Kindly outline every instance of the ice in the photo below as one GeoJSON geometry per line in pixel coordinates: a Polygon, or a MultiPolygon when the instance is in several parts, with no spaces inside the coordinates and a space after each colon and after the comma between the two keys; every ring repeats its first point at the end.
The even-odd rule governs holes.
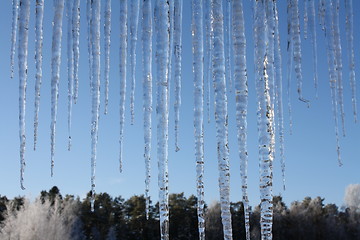
{"type": "Polygon", "coordinates": [[[111,0],[106,0],[105,10],[104,15],[104,47],[105,61],[104,66],[105,64],[105,71],[104,75],[105,81],[105,93],[104,114],[107,114],[108,110],[108,100],[109,84],[110,64],[110,54],[111,34],[111,0]]]}
{"type": "Polygon", "coordinates": [[[11,73],[11,78],[13,78],[14,74],[14,62],[16,46],[16,38],[18,25],[19,13],[19,4],[20,0],[13,0],[12,3],[12,26],[11,45],[10,61],[11,73]]]}

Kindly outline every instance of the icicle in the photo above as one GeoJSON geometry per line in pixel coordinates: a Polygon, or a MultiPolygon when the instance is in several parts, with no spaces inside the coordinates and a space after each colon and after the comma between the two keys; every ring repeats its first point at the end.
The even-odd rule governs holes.
{"type": "Polygon", "coordinates": [[[295,66],[294,64],[297,81],[297,87],[298,97],[300,101],[307,103],[309,108],[309,102],[307,99],[303,98],[302,91],[302,80],[303,82],[302,75],[302,52],[301,47],[300,28],[299,17],[298,0],[289,0],[292,2],[291,5],[291,12],[292,10],[291,17],[292,38],[293,44],[293,55],[295,66]]]}
{"type": "Polygon", "coordinates": [[[105,80],[105,99],[104,114],[107,114],[108,110],[108,99],[109,83],[110,63],[110,58],[111,30],[111,0],[107,0],[106,3],[104,16],[105,14],[104,33],[104,38],[105,44],[104,48],[105,56],[105,74],[104,72],[105,80]]]}
{"type": "Polygon", "coordinates": [[[267,23],[265,17],[265,9],[264,2],[256,0],[254,8],[254,29],[255,57],[255,76],[258,107],[257,113],[258,119],[259,143],[259,156],[260,178],[261,208],[261,218],[260,216],[261,233],[262,239],[272,239],[272,180],[273,146],[274,142],[273,121],[273,112],[270,94],[268,74],[267,70],[268,64],[268,60],[266,54],[266,47],[267,41],[266,37],[267,29],[267,23]]]}
{"type": "Polygon", "coordinates": [[[212,65],[213,63],[213,76],[215,95],[215,117],[217,136],[218,162],[219,176],[220,199],[222,223],[223,225],[224,239],[232,239],[232,231],[230,207],[230,198],[229,200],[230,190],[229,155],[228,142],[228,125],[227,102],[226,90],[225,67],[223,20],[223,13],[222,0],[214,0],[212,5],[213,17],[213,27],[214,35],[212,65]]]}
{"type": "Polygon", "coordinates": [[[322,28],[323,32],[325,29],[325,10],[326,6],[325,8],[326,1],[324,0],[319,0],[319,7],[318,5],[319,10],[319,14],[320,24],[322,28]]]}
{"type": "Polygon", "coordinates": [[[119,159],[119,165],[120,163],[119,169],[122,173],[122,163],[123,139],[125,119],[125,108],[126,86],[126,71],[127,45],[127,17],[128,13],[127,4],[126,0],[120,0],[120,47],[119,51],[120,61],[119,67],[120,75],[120,131],[119,142],[120,146],[119,159]]]}
{"type": "Polygon", "coordinates": [[[21,189],[25,190],[24,185],[24,172],[26,163],[25,162],[25,147],[26,143],[25,124],[26,95],[27,77],[27,72],[28,64],[27,66],[28,48],[28,35],[30,11],[30,0],[21,0],[20,2],[19,41],[18,51],[19,75],[19,125],[20,147],[20,166],[21,164],[20,173],[20,181],[21,189]]]}
{"type": "Polygon", "coordinates": [[[151,172],[150,174],[151,160],[151,138],[152,134],[151,127],[152,105],[152,14],[151,16],[152,11],[151,0],[144,0],[142,8],[142,32],[143,54],[143,101],[144,123],[144,139],[145,145],[144,149],[145,169],[145,188],[146,210],[146,218],[149,219],[150,195],[149,196],[151,172]]]}
{"type": "Polygon", "coordinates": [[[170,30],[169,1],[157,0],[155,4],[155,20],[156,42],[157,79],[157,150],[159,173],[158,177],[159,193],[160,230],[162,240],[169,240],[169,210],[168,199],[169,195],[168,188],[168,128],[169,106],[169,74],[168,70],[170,50],[169,47],[170,38],[169,34],[170,30]]]}
{"type": "Polygon", "coordinates": [[[72,13],[73,1],[71,0],[66,0],[66,4],[67,26],[67,62],[68,84],[68,149],[70,152],[71,148],[71,129],[72,109],[73,91],[74,77],[73,72],[74,74],[74,62],[73,41],[72,34],[74,29],[72,27],[72,13]]]}
{"type": "Polygon", "coordinates": [[[16,44],[16,38],[18,23],[19,5],[19,1],[21,0],[13,0],[12,5],[12,26],[11,45],[10,61],[11,73],[11,78],[13,78],[14,74],[14,63],[16,44]]]}
{"type": "Polygon", "coordinates": [[[357,121],[357,109],[356,94],[356,90],[355,69],[354,49],[353,22],[353,7],[352,0],[345,0],[346,18],[346,33],[347,43],[348,41],[347,47],[349,66],[349,73],[350,83],[352,95],[352,98],[353,112],[355,124],[357,121]]]}
{"type": "Polygon", "coordinates": [[[87,14],[87,28],[88,52],[88,57],[89,71],[90,89],[92,89],[92,59],[92,41],[90,32],[91,26],[92,10],[92,6],[91,4],[92,0],[87,0],[87,10],[86,8],[87,14]]]}
{"type": "Polygon", "coordinates": [[[278,20],[278,14],[276,0],[274,3],[275,25],[275,36],[274,34],[275,42],[275,53],[274,57],[275,63],[274,61],[275,71],[275,85],[276,91],[275,95],[276,99],[276,105],[278,121],[279,142],[280,146],[279,148],[280,152],[280,158],[282,174],[283,186],[284,191],[285,189],[285,156],[284,152],[285,148],[284,143],[284,122],[283,109],[282,94],[283,96],[282,89],[282,65],[280,41],[279,27],[278,20]]]}
{"type": "Polygon", "coordinates": [[[236,121],[237,131],[238,147],[240,162],[240,172],[242,184],[242,196],[244,208],[246,239],[250,240],[250,223],[249,219],[250,213],[250,209],[247,190],[247,165],[248,161],[247,144],[247,120],[248,94],[247,72],[246,59],[246,48],[245,27],[242,0],[238,1],[232,1],[232,32],[233,42],[234,64],[234,81],[236,105],[236,121]]]}
{"type": "Polygon", "coordinates": [[[292,13],[291,9],[292,5],[291,0],[288,0],[287,5],[287,103],[288,107],[289,123],[289,128],[290,136],[292,133],[292,124],[293,126],[292,117],[291,96],[291,84],[293,61],[293,53],[294,49],[293,45],[292,36],[293,29],[292,28],[292,13]]]}
{"type": "Polygon", "coordinates": [[[315,4],[314,0],[308,0],[310,1],[309,6],[309,24],[311,40],[312,45],[313,59],[314,80],[314,84],[316,96],[317,99],[318,97],[318,76],[317,67],[318,63],[317,50],[317,37],[316,33],[315,16],[315,4]]]}
{"type": "Polygon", "coordinates": [[[175,151],[179,151],[180,149],[178,145],[179,119],[180,119],[181,95],[181,85],[182,67],[181,63],[182,59],[182,38],[181,40],[182,32],[182,10],[183,0],[174,0],[174,31],[173,35],[174,55],[174,70],[175,92],[175,101],[174,105],[175,119],[175,151]]]}
{"type": "Polygon", "coordinates": [[[333,35],[334,39],[335,55],[335,66],[337,73],[337,81],[338,101],[340,109],[340,113],[342,126],[342,131],[344,137],[345,135],[345,119],[343,95],[343,91],[342,70],[342,56],[341,41],[340,37],[339,16],[339,0],[333,0],[333,35]]]}
{"type": "Polygon", "coordinates": [[[230,54],[231,44],[231,28],[230,24],[231,10],[231,0],[227,0],[225,6],[225,46],[226,66],[226,73],[229,91],[230,92],[232,92],[232,87],[233,89],[232,82],[232,75],[230,59],[231,58],[230,54]]]}
{"type": "Polygon", "coordinates": [[[99,119],[100,97],[100,0],[92,0],[92,12],[91,25],[92,47],[93,64],[92,67],[92,90],[91,88],[92,96],[92,109],[91,132],[91,187],[92,198],[91,201],[91,206],[92,212],[94,208],[95,192],[95,177],[96,157],[97,147],[98,133],[99,119]]]}
{"type": "Polygon", "coordinates": [[[54,0],[54,7],[55,11],[53,23],[52,51],[51,77],[51,137],[51,176],[53,176],[54,159],[55,149],[56,120],[57,113],[58,95],[59,82],[60,76],[61,54],[62,25],[63,14],[64,6],[64,0],[54,0]]]}
{"type": "Polygon", "coordinates": [[[308,35],[308,26],[309,22],[308,11],[308,0],[304,0],[304,19],[303,17],[304,23],[304,39],[307,39],[308,35]]]}
{"type": "Polygon", "coordinates": [[[37,0],[36,3],[36,13],[35,36],[36,34],[35,43],[36,46],[35,49],[36,73],[35,78],[36,76],[35,89],[35,101],[34,122],[34,150],[36,150],[37,139],[38,125],[39,108],[40,100],[40,92],[42,77],[42,58],[43,36],[43,27],[44,5],[44,0],[37,0]]]}
{"type": "Polygon", "coordinates": [[[80,38],[79,40],[80,32],[80,0],[74,0],[72,14],[72,23],[73,35],[72,33],[73,38],[72,43],[73,41],[73,53],[74,65],[73,72],[74,70],[73,77],[74,81],[73,86],[74,86],[73,97],[74,104],[78,103],[77,102],[78,94],[79,79],[78,78],[79,61],[79,57],[80,51],[79,50],[80,38]]]}
{"type": "Polygon", "coordinates": [[[139,7],[139,0],[133,0],[131,1],[130,2],[130,14],[129,18],[130,36],[129,35],[130,43],[129,41],[130,47],[130,69],[131,83],[130,102],[131,120],[131,124],[134,124],[134,114],[135,116],[134,107],[135,95],[136,71],[135,73],[136,65],[136,49],[137,35],[138,29],[139,7]]]}
{"type": "Polygon", "coordinates": [[[328,65],[329,77],[330,88],[331,92],[332,104],[333,114],[335,125],[336,148],[338,159],[339,166],[343,165],[342,164],[340,150],[338,123],[337,96],[336,88],[337,82],[337,75],[335,67],[335,52],[334,41],[333,23],[332,1],[327,1],[326,4],[325,20],[326,26],[325,32],[326,38],[326,45],[328,65]]]}
{"type": "Polygon", "coordinates": [[[198,222],[199,240],[205,240],[205,228],[204,209],[205,205],[204,198],[204,183],[203,179],[204,173],[204,126],[203,122],[204,114],[203,108],[204,106],[203,102],[204,88],[203,78],[204,68],[204,64],[203,60],[204,56],[203,45],[203,5],[202,0],[192,0],[192,39],[193,61],[194,85],[194,126],[195,148],[196,170],[197,196],[197,210],[198,222]]]}
{"type": "Polygon", "coordinates": [[[204,69],[205,71],[206,93],[206,97],[207,115],[208,123],[210,123],[210,86],[212,79],[212,50],[213,34],[212,23],[213,19],[211,7],[211,2],[213,1],[204,1],[205,18],[206,40],[205,45],[206,43],[205,49],[206,47],[206,54],[205,58],[206,60],[204,69]]]}

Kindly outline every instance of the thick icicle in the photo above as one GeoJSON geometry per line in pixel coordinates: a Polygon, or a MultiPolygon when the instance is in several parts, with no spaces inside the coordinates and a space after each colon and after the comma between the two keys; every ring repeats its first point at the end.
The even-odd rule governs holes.
{"type": "Polygon", "coordinates": [[[67,27],[67,63],[68,85],[68,149],[70,152],[71,148],[71,128],[72,112],[73,98],[74,70],[74,62],[73,41],[72,34],[74,30],[72,27],[73,27],[72,22],[72,14],[73,0],[66,0],[66,5],[67,27]]]}
{"type": "Polygon", "coordinates": [[[255,66],[255,73],[256,89],[258,105],[257,113],[258,123],[259,145],[259,163],[260,171],[261,215],[260,219],[261,231],[261,235],[263,240],[272,239],[272,177],[273,149],[272,145],[274,144],[273,119],[274,118],[270,94],[268,74],[267,70],[268,64],[268,60],[266,55],[267,33],[267,22],[265,18],[265,3],[261,1],[256,1],[254,4],[254,42],[255,48],[254,52],[255,66]]]}
{"type": "Polygon", "coordinates": [[[275,94],[277,114],[278,123],[279,143],[281,170],[282,172],[283,188],[285,191],[285,157],[284,150],[285,152],[284,139],[284,122],[283,109],[282,94],[283,96],[282,89],[282,65],[280,39],[278,19],[278,13],[276,1],[274,3],[275,30],[274,34],[275,42],[274,62],[275,74],[275,86],[276,90],[275,94]]]}
{"type": "Polygon", "coordinates": [[[205,226],[204,209],[205,205],[204,198],[204,183],[203,179],[204,175],[204,113],[203,109],[204,107],[203,101],[204,89],[203,76],[204,78],[204,64],[203,60],[204,56],[203,37],[203,5],[202,0],[192,0],[192,39],[193,61],[194,87],[194,126],[195,148],[196,172],[197,198],[197,210],[198,222],[199,240],[205,240],[205,226]]]}
{"type": "Polygon", "coordinates": [[[314,83],[316,98],[318,97],[318,71],[317,73],[318,66],[317,68],[318,63],[317,49],[317,37],[316,33],[315,16],[315,4],[314,0],[309,0],[309,6],[308,4],[309,10],[308,9],[309,15],[309,22],[308,20],[310,30],[310,34],[312,46],[313,60],[314,81],[314,83]]]}
{"type": "Polygon", "coordinates": [[[168,73],[170,51],[169,47],[170,38],[169,34],[170,30],[169,1],[157,0],[155,4],[155,20],[156,42],[157,80],[157,138],[157,151],[159,172],[158,176],[159,194],[160,229],[162,240],[169,240],[169,207],[168,203],[169,199],[168,184],[168,128],[169,106],[169,71],[168,73]]]}
{"type": "Polygon", "coordinates": [[[36,12],[35,37],[35,46],[36,44],[35,50],[36,72],[35,79],[36,77],[35,88],[35,99],[34,122],[34,150],[36,150],[37,139],[38,125],[39,108],[40,102],[40,92],[42,77],[42,58],[43,36],[43,27],[44,5],[44,0],[37,0],[36,3],[36,12]]]}
{"type": "Polygon", "coordinates": [[[124,130],[125,118],[125,108],[126,86],[126,80],[127,46],[127,14],[128,16],[127,1],[125,0],[120,0],[120,45],[119,52],[120,62],[119,66],[120,76],[120,129],[119,143],[120,145],[119,160],[119,169],[122,173],[122,167],[123,159],[122,161],[123,141],[124,130]]]}
{"type": "Polygon", "coordinates": [[[16,44],[16,37],[18,25],[19,3],[20,0],[13,0],[12,3],[12,26],[11,45],[10,62],[11,74],[11,78],[13,78],[14,74],[14,63],[16,44]]]}
{"type": "Polygon", "coordinates": [[[345,122],[344,103],[343,96],[342,63],[342,57],[341,40],[340,36],[339,15],[339,11],[340,5],[339,0],[333,0],[333,35],[334,39],[335,55],[335,67],[337,74],[337,80],[338,102],[340,110],[341,121],[342,125],[342,131],[344,137],[345,135],[345,122]]]}
{"type": "Polygon", "coordinates": [[[95,190],[95,176],[96,158],[98,135],[99,118],[100,98],[100,0],[92,0],[92,12],[91,25],[92,47],[93,64],[92,67],[92,90],[91,88],[92,96],[92,105],[91,136],[91,191],[92,195],[91,202],[91,209],[94,210],[95,190]]]}
{"type": "Polygon", "coordinates": [[[205,15],[204,13],[205,19],[206,39],[205,43],[206,53],[205,60],[206,58],[204,70],[206,75],[205,76],[205,80],[206,86],[205,87],[206,95],[205,93],[206,98],[207,114],[207,120],[209,124],[210,122],[210,88],[212,80],[212,54],[213,30],[212,26],[213,16],[211,8],[212,1],[204,1],[204,7],[205,15]]]}
{"type": "Polygon", "coordinates": [[[231,55],[230,51],[231,47],[231,28],[230,24],[231,24],[230,20],[231,16],[231,0],[227,0],[225,6],[224,11],[225,9],[224,17],[225,17],[224,21],[225,27],[225,36],[224,34],[225,40],[225,47],[226,67],[226,72],[228,87],[229,91],[232,92],[233,85],[232,82],[232,78],[231,59],[231,55]]]}
{"type": "Polygon", "coordinates": [[[228,124],[227,101],[226,90],[225,67],[224,44],[223,11],[222,0],[214,0],[212,5],[213,17],[213,29],[214,33],[213,44],[213,55],[212,59],[213,69],[213,81],[215,93],[214,97],[215,99],[215,112],[216,132],[217,140],[218,158],[219,180],[221,212],[224,236],[224,239],[232,239],[232,231],[230,207],[230,183],[229,160],[228,137],[228,124]]]}
{"type": "Polygon", "coordinates": [[[150,181],[151,175],[150,171],[151,163],[151,144],[152,130],[151,126],[152,106],[152,11],[151,0],[144,0],[142,7],[142,28],[143,62],[143,101],[144,123],[144,141],[145,145],[144,149],[145,171],[145,188],[146,210],[146,218],[148,219],[149,216],[150,198],[149,192],[150,188],[150,181]]]}
{"type": "Polygon", "coordinates": [[[248,161],[247,144],[247,118],[248,96],[247,70],[246,61],[246,48],[245,27],[242,0],[237,1],[232,1],[232,29],[234,61],[234,82],[236,102],[236,120],[239,157],[240,159],[240,170],[242,189],[242,197],[244,208],[246,239],[250,240],[250,220],[249,222],[250,210],[247,189],[247,165],[248,161]]]}
{"type": "Polygon", "coordinates": [[[356,124],[357,121],[357,111],[356,90],[355,69],[354,49],[353,22],[353,5],[352,0],[345,0],[346,18],[346,33],[347,43],[348,41],[347,47],[349,66],[349,73],[350,83],[352,95],[352,101],[354,120],[356,124]]]}
{"type": "Polygon", "coordinates": [[[333,27],[333,11],[332,1],[326,1],[325,24],[326,46],[328,66],[329,76],[329,80],[331,93],[333,114],[335,125],[336,149],[338,158],[338,162],[341,167],[342,164],[340,150],[339,136],[338,123],[337,88],[336,89],[337,81],[337,77],[335,61],[335,57],[334,32],[332,31],[333,27]]]}
{"type": "Polygon", "coordinates": [[[51,76],[51,127],[50,125],[51,131],[51,177],[53,174],[54,160],[55,150],[56,118],[57,114],[58,96],[59,82],[60,76],[61,54],[62,25],[64,5],[64,0],[54,0],[54,7],[55,11],[53,23],[52,49],[52,53],[51,76]]]}
{"type": "Polygon", "coordinates": [[[181,96],[181,87],[182,67],[181,63],[182,59],[182,37],[181,39],[182,33],[182,10],[183,0],[174,0],[174,31],[173,35],[174,57],[174,70],[175,92],[175,101],[174,105],[175,119],[175,152],[180,150],[178,142],[179,122],[180,118],[181,96]]]}
{"type": "Polygon", "coordinates": [[[292,5],[291,0],[288,0],[287,3],[287,100],[289,119],[289,131],[291,135],[292,133],[292,124],[293,126],[292,117],[291,96],[291,80],[292,76],[293,58],[293,53],[294,49],[293,45],[292,36],[293,29],[292,28],[292,21],[291,17],[292,13],[291,8],[292,5]]]}
{"type": "Polygon", "coordinates": [[[133,0],[131,1],[130,2],[130,10],[129,23],[130,33],[129,37],[130,41],[129,42],[130,60],[130,64],[129,69],[130,67],[131,84],[130,101],[131,123],[132,125],[134,122],[134,117],[135,113],[134,109],[135,95],[136,73],[135,71],[136,69],[136,49],[137,37],[138,27],[139,11],[139,7],[140,3],[139,0],[133,0]]]}
{"type": "Polygon", "coordinates": [[[104,21],[104,37],[105,45],[104,43],[105,63],[105,71],[104,75],[105,81],[105,93],[104,114],[107,114],[108,110],[108,99],[109,83],[110,63],[110,54],[111,34],[111,0],[106,0],[105,10],[104,15],[105,20],[104,21]]]}
{"type": "Polygon", "coordinates": [[[309,23],[308,8],[308,0],[304,0],[304,19],[303,17],[304,23],[304,39],[307,39],[308,37],[308,27],[309,23]]]}
{"type": "Polygon", "coordinates": [[[72,38],[73,46],[73,53],[74,65],[73,72],[74,70],[73,77],[74,82],[73,85],[74,86],[73,93],[73,98],[74,104],[76,104],[78,96],[79,77],[78,76],[79,63],[80,49],[79,51],[80,39],[80,0],[74,0],[72,14],[72,24],[73,34],[72,32],[73,40],[72,38]]]}
{"type": "Polygon", "coordinates": [[[19,126],[20,148],[20,184],[22,189],[24,190],[24,172],[26,163],[25,162],[25,147],[26,143],[25,124],[26,95],[27,77],[27,72],[28,64],[27,66],[28,50],[28,31],[29,27],[30,7],[30,0],[21,0],[20,3],[19,29],[18,61],[19,65],[19,126]]]}

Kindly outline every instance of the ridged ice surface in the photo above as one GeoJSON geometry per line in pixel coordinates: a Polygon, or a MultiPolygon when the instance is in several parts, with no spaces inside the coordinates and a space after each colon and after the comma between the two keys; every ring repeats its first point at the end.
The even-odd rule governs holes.
{"type": "Polygon", "coordinates": [[[234,82],[236,102],[236,123],[237,129],[238,151],[240,162],[240,172],[241,178],[242,198],[244,209],[246,239],[250,240],[250,209],[247,190],[248,186],[247,166],[248,164],[247,139],[247,119],[248,97],[247,65],[246,64],[246,49],[245,26],[242,0],[238,1],[232,1],[232,37],[233,43],[234,65],[234,82]]]}
{"type": "Polygon", "coordinates": [[[58,94],[60,76],[61,54],[62,25],[64,8],[64,0],[54,0],[54,13],[52,43],[52,49],[51,72],[51,127],[50,125],[51,133],[51,177],[53,174],[54,161],[55,151],[56,126],[58,98],[59,92],[58,94]]]}
{"type": "Polygon", "coordinates": [[[10,62],[11,78],[13,78],[14,74],[14,69],[15,55],[16,45],[17,33],[19,14],[19,4],[20,0],[13,0],[12,3],[12,28],[11,43],[10,62]]]}
{"type": "Polygon", "coordinates": [[[74,64],[73,73],[73,78],[74,82],[73,86],[74,86],[73,96],[73,100],[76,105],[77,101],[78,95],[79,80],[78,71],[79,67],[80,47],[79,48],[80,42],[80,0],[74,0],[72,12],[72,27],[73,31],[72,33],[73,53],[74,64]]]}
{"type": "Polygon", "coordinates": [[[156,59],[157,65],[156,69],[157,73],[157,101],[156,105],[157,131],[157,144],[158,170],[159,201],[160,223],[161,240],[169,240],[169,207],[168,203],[169,199],[168,182],[168,141],[169,107],[169,77],[168,73],[170,49],[169,50],[170,44],[170,27],[169,4],[161,0],[157,0],[155,4],[154,17],[155,15],[156,51],[156,59]]]}
{"type": "Polygon", "coordinates": [[[204,89],[203,77],[204,69],[204,64],[203,60],[204,56],[203,35],[203,4],[202,0],[192,0],[192,38],[193,60],[194,90],[194,126],[195,148],[196,172],[197,202],[198,229],[199,233],[199,239],[205,240],[205,220],[204,216],[205,214],[204,210],[205,205],[204,196],[204,128],[204,105],[203,101],[204,89]]]}
{"type": "Polygon", "coordinates": [[[37,138],[38,126],[38,122],[40,102],[40,93],[42,78],[42,65],[43,59],[42,55],[43,39],[43,27],[44,5],[44,0],[36,0],[35,23],[35,60],[36,64],[35,85],[35,99],[34,122],[34,150],[36,150],[37,138]]]}
{"type": "Polygon", "coordinates": [[[292,39],[292,35],[293,27],[292,29],[291,8],[291,0],[287,0],[287,104],[288,108],[289,124],[289,131],[291,135],[292,133],[292,127],[293,123],[292,118],[292,114],[291,95],[291,80],[292,76],[293,60],[293,50],[294,48],[292,39]]]}
{"type": "Polygon", "coordinates": [[[105,57],[104,68],[105,68],[104,73],[105,85],[104,90],[105,88],[105,93],[104,114],[107,114],[108,110],[108,100],[109,84],[110,64],[110,55],[111,35],[111,0],[106,0],[104,15],[104,53],[105,57]]]}
{"type": "Polygon", "coordinates": [[[318,97],[318,64],[317,45],[317,40],[315,14],[315,0],[310,0],[309,2],[308,9],[309,17],[308,21],[310,36],[312,45],[313,63],[314,79],[314,83],[316,98],[318,97]]]}
{"type": "Polygon", "coordinates": [[[213,35],[213,30],[212,25],[213,17],[211,5],[211,1],[204,1],[204,6],[205,30],[206,30],[205,37],[205,60],[204,71],[205,73],[204,78],[205,85],[204,87],[205,91],[204,95],[206,99],[207,114],[207,118],[208,124],[210,121],[210,88],[212,80],[212,57],[213,35]]]}
{"type": "Polygon", "coordinates": [[[19,34],[18,53],[19,75],[19,126],[20,148],[20,184],[22,189],[24,189],[24,172],[26,163],[25,162],[25,147],[26,143],[25,124],[26,95],[27,80],[28,62],[28,31],[29,27],[30,7],[30,0],[20,0],[19,23],[19,34]]]}
{"type": "Polygon", "coordinates": [[[231,24],[230,20],[231,16],[231,0],[226,0],[224,8],[224,25],[225,35],[224,33],[225,41],[225,48],[226,68],[227,86],[229,91],[232,92],[233,85],[232,80],[231,58],[231,28],[230,24],[231,24]]]}
{"type": "Polygon", "coordinates": [[[151,164],[151,144],[152,130],[151,126],[152,106],[152,29],[153,25],[152,16],[152,9],[151,0],[145,0],[142,5],[142,38],[143,60],[143,101],[144,123],[144,149],[145,171],[145,188],[146,210],[146,216],[148,220],[149,215],[150,199],[150,184],[151,174],[150,170],[151,164]]]}

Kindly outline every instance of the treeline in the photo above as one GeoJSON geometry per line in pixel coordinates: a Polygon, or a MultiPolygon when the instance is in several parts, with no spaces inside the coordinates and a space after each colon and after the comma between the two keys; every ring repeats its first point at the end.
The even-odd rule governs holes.
{"type": "MultiPolygon", "coordinates": [[[[105,239],[109,240],[116,239],[128,240],[153,239],[160,240],[158,203],[151,204],[148,219],[146,217],[144,196],[134,196],[126,200],[120,197],[112,197],[106,193],[97,194],[93,213],[90,208],[91,198],[89,193],[84,200],[71,195],[62,196],[58,188],[54,187],[48,191],[42,191],[38,199],[31,203],[23,197],[19,197],[9,200],[4,196],[0,198],[0,239],[19,239],[23,240],[32,239],[105,239]]],[[[308,197],[301,201],[297,201],[287,207],[280,196],[275,196],[273,202],[274,206],[273,239],[311,240],[360,239],[360,209],[340,209],[334,204],[324,204],[324,199],[319,197],[313,199],[308,197]]],[[[177,240],[198,239],[197,218],[197,200],[195,196],[187,197],[181,194],[170,194],[169,198],[170,224],[170,239],[177,240]]],[[[211,240],[223,239],[222,228],[219,203],[213,203],[206,207],[206,239],[211,240]]],[[[233,239],[245,239],[244,214],[243,204],[239,202],[231,203],[233,234],[233,239]]],[[[251,212],[250,218],[251,234],[252,239],[260,239],[260,209],[258,205],[251,212]]]]}

